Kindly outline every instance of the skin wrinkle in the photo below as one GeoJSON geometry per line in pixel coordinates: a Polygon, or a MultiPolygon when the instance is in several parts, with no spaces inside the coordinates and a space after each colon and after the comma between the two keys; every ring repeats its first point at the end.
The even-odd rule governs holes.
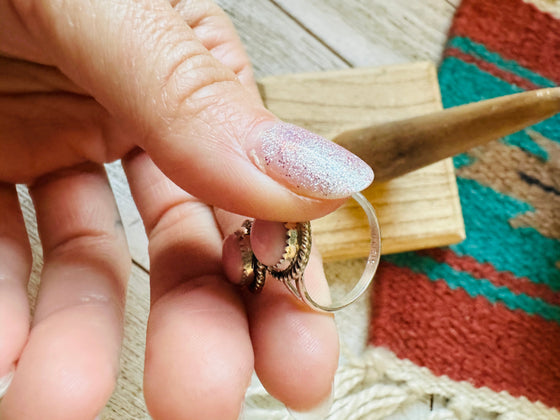
{"type": "Polygon", "coordinates": [[[252,79],[252,70],[248,63],[240,62],[242,61],[236,62],[235,57],[229,58],[228,55],[233,48],[232,44],[234,44],[233,41],[226,44],[219,44],[210,50],[211,53],[221,56],[224,61],[230,62],[230,67],[235,74],[239,80],[244,72],[249,72],[252,79]]]}
{"type": "MultiPolygon", "coordinates": [[[[173,106],[166,105],[168,117],[166,118],[167,126],[166,130],[171,133],[177,124],[182,125],[185,123],[185,115],[189,116],[187,124],[193,126],[197,123],[206,122],[203,118],[198,117],[209,109],[211,109],[217,105],[216,99],[205,101],[201,101],[202,98],[208,99],[217,97],[213,92],[222,90],[222,85],[232,81],[234,79],[226,80],[221,80],[217,74],[216,76],[208,77],[204,80],[197,80],[196,85],[192,85],[187,88],[180,86],[174,86],[168,85],[167,89],[173,88],[176,92],[169,94],[175,97],[173,106]]],[[[194,69],[188,69],[189,72],[197,72],[208,73],[208,68],[201,67],[194,69]]],[[[189,80],[190,75],[185,77],[176,73],[174,76],[177,80],[189,80]]],[[[178,68],[177,72],[181,71],[184,69],[178,68]]]]}
{"type": "Polygon", "coordinates": [[[108,257],[112,255],[115,248],[120,248],[114,245],[117,242],[122,242],[124,232],[117,232],[111,233],[104,230],[95,231],[90,228],[84,228],[82,231],[74,232],[70,235],[62,238],[57,242],[49,244],[48,248],[44,248],[44,258],[57,258],[66,254],[78,253],[82,251],[90,250],[94,249],[96,253],[108,255],[108,257]]]}
{"type": "MultiPolygon", "coordinates": [[[[154,241],[159,235],[164,235],[173,229],[177,229],[177,225],[182,221],[196,218],[199,215],[208,214],[209,207],[207,205],[194,200],[184,199],[165,208],[159,215],[154,218],[150,224],[152,228],[149,232],[149,238],[154,241]]],[[[190,233],[194,234],[201,229],[196,229],[190,233]]],[[[200,234],[206,236],[206,230],[200,234]]]]}
{"type": "MultiPolygon", "coordinates": [[[[88,274],[92,275],[98,279],[103,279],[103,283],[98,283],[102,290],[113,293],[116,297],[117,295],[119,303],[124,304],[126,297],[127,282],[131,264],[130,260],[126,261],[114,261],[115,252],[102,253],[97,255],[87,255],[87,251],[83,250],[78,251],[68,250],[51,253],[44,256],[45,266],[43,273],[43,278],[45,273],[49,274],[51,269],[61,270],[63,265],[66,271],[72,269],[70,277],[74,278],[78,278],[77,274],[81,272],[83,278],[88,274]],[[74,259],[74,263],[67,262],[75,256],[80,257],[74,259]]],[[[77,297],[76,300],[81,300],[81,297],[77,297]]]]}
{"type": "Polygon", "coordinates": [[[0,95],[6,95],[12,93],[63,92],[68,92],[77,94],[86,95],[86,92],[79,88],[68,80],[64,74],[62,74],[58,68],[50,66],[19,59],[4,57],[0,54],[0,95]]]}
{"type": "Polygon", "coordinates": [[[157,214],[151,216],[149,225],[145,225],[146,232],[151,239],[158,235],[160,230],[164,232],[168,229],[172,229],[175,223],[184,217],[181,213],[183,207],[193,204],[196,201],[191,197],[186,197],[180,198],[161,209],[157,214]],[[168,220],[174,213],[178,213],[172,220],[168,220]],[[164,226],[161,224],[165,222],[164,226]]]}
{"type": "MultiPolygon", "coordinates": [[[[14,0],[10,1],[4,2],[6,3],[10,12],[10,17],[15,18],[17,22],[15,28],[11,28],[15,33],[19,32],[18,29],[25,33],[23,35],[15,39],[22,39],[26,40],[28,37],[35,38],[32,31],[29,29],[34,27],[34,25],[30,25],[28,20],[31,15],[30,11],[33,7],[34,2],[26,0],[14,0]]],[[[30,49],[32,50],[31,55],[41,56],[40,49],[35,47],[35,42],[24,42],[25,45],[23,49],[26,51],[30,49]]],[[[11,50],[8,48],[8,53],[14,54],[20,49],[16,47],[11,50]]]]}
{"type": "Polygon", "coordinates": [[[212,70],[216,67],[212,61],[214,60],[203,46],[196,39],[192,30],[186,24],[176,28],[179,30],[173,30],[177,25],[170,28],[166,13],[157,13],[150,22],[151,26],[146,27],[145,22],[139,30],[143,33],[151,33],[149,44],[152,51],[157,51],[156,60],[166,63],[166,74],[161,75],[155,74],[156,78],[160,81],[160,92],[162,92],[163,107],[166,111],[167,121],[171,114],[173,120],[179,117],[174,110],[179,110],[184,99],[190,92],[198,90],[197,86],[200,82],[194,77],[185,77],[192,83],[196,82],[192,88],[184,90],[178,89],[183,94],[177,95],[175,91],[179,85],[177,80],[189,74],[182,69],[192,70],[199,66],[192,67],[198,56],[206,56],[210,61],[208,68],[212,70]],[[169,98],[174,98],[174,103],[169,104],[169,98]],[[169,39],[176,36],[176,39],[169,39]]]}
{"type": "MultiPolygon", "coordinates": [[[[17,130],[15,137],[7,140],[8,144],[12,143],[14,148],[8,161],[3,166],[4,178],[17,177],[12,180],[18,182],[34,183],[33,178],[45,174],[62,166],[77,165],[90,161],[101,163],[114,160],[132,146],[129,139],[125,142],[121,141],[123,128],[113,125],[111,117],[94,104],[91,98],[74,102],[74,98],[64,95],[57,95],[57,100],[61,101],[58,111],[43,110],[39,105],[43,104],[49,95],[42,95],[41,102],[35,105],[39,120],[22,121],[21,126],[30,131],[22,138],[18,138],[17,130]],[[44,154],[48,151],[47,142],[52,140],[57,147],[62,149],[60,154],[51,161],[44,159],[44,154]],[[62,121],[60,112],[67,113],[70,107],[76,110],[84,111],[85,115],[80,114],[80,118],[68,113],[71,123],[62,121]],[[31,161],[26,167],[18,168],[14,166],[14,161],[22,160],[31,161]],[[37,125],[41,120],[45,127],[41,128],[37,125]],[[32,154],[34,150],[38,151],[31,157],[26,155],[32,154]],[[72,99],[72,103],[67,103],[68,99],[72,99]],[[15,174],[10,175],[9,170],[15,174]]],[[[8,125],[12,127],[15,123],[14,118],[20,118],[23,113],[9,113],[8,125]]],[[[31,96],[27,103],[31,106],[31,96]]],[[[22,103],[17,109],[21,108],[26,104],[22,103]]]]}
{"type": "MultiPolygon", "coordinates": [[[[223,16],[206,16],[200,23],[200,25],[192,26],[193,30],[199,39],[204,39],[204,45],[210,53],[217,47],[221,46],[225,47],[232,46],[227,44],[236,44],[236,40],[228,39],[226,34],[223,29],[227,21],[223,16]]],[[[219,58],[222,62],[222,57],[219,58]]],[[[211,54],[215,57],[217,55],[211,54]]],[[[229,51],[233,51],[230,48],[229,51]]]]}
{"type": "Polygon", "coordinates": [[[296,333],[297,337],[297,342],[301,344],[304,349],[306,354],[312,354],[316,353],[322,349],[322,343],[317,338],[316,334],[310,331],[309,327],[305,325],[300,318],[296,317],[292,317],[289,323],[292,330],[296,333]]]}
{"type": "MultiPolygon", "coordinates": [[[[221,284],[222,282],[216,274],[206,274],[205,275],[201,275],[190,281],[179,283],[175,287],[170,289],[163,295],[159,297],[157,301],[153,302],[152,306],[163,304],[164,300],[172,300],[177,298],[177,296],[186,296],[193,292],[193,291],[207,288],[211,290],[215,289],[217,283],[221,284]]],[[[230,290],[234,290],[231,286],[227,285],[230,290]]],[[[192,307],[188,310],[192,311],[192,307]]],[[[184,305],[183,309],[187,307],[184,305]]]]}
{"type": "Polygon", "coordinates": [[[185,20],[186,24],[193,29],[202,25],[207,18],[217,16],[222,14],[221,10],[213,1],[204,1],[194,2],[191,0],[181,0],[173,2],[174,9],[178,11],[185,20]]]}
{"type": "Polygon", "coordinates": [[[189,117],[194,118],[198,115],[205,113],[209,109],[221,109],[217,104],[224,99],[221,94],[215,93],[229,90],[229,82],[236,82],[236,76],[232,71],[224,72],[217,72],[214,70],[215,64],[208,60],[207,56],[203,55],[198,55],[188,62],[190,67],[192,65],[196,66],[185,69],[181,66],[178,67],[172,77],[178,82],[174,87],[171,82],[166,87],[173,87],[177,90],[174,96],[176,99],[176,105],[170,109],[176,109],[171,114],[170,127],[172,121],[182,121],[185,115],[184,108],[187,108],[189,117]],[[179,81],[189,81],[188,87],[184,85],[179,85],[179,81]],[[201,101],[204,97],[208,101],[201,101]]]}
{"type": "Polygon", "coordinates": [[[75,302],[58,307],[44,314],[38,320],[36,316],[33,320],[32,329],[56,316],[65,316],[66,312],[72,313],[76,308],[80,308],[88,306],[93,308],[97,307],[110,309],[117,317],[121,321],[124,319],[124,313],[123,302],[117,300],[97,293],[86,293],[79,297],[75,302]]]}

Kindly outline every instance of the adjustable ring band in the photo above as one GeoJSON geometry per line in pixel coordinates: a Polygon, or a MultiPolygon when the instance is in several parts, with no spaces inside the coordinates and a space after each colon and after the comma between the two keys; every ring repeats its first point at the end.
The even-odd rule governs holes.
{"type": "Polygon", "coordinates": [[[325,312],[335,312],[351,304],[365,292],[371,283],[379,263],[381,243],[379,224],[373,208],[367,199],[360,193],[356,193],[351,196],[362,208],[366,213],[370,229],[370,250],[365,269],[356,285],[340,300],[327,305],[319,303],[310,296],[305,284],[304,271],[309,260],[311,249],[311,229],[310,222],[305,222],[285,225],[287,229],[287,236],[284,254],[280,262],[272,266],[265,266],[255,257],[251,249],[249,240],[252,224],[252,220],[246,220],[240,230],[235,233],[239,240],[243,266],[241,284],[245,286],[253,293],[259,293],[263,288],[267,273],[279,280],[289,289],[292,294],[316,311],[325,312]]]}

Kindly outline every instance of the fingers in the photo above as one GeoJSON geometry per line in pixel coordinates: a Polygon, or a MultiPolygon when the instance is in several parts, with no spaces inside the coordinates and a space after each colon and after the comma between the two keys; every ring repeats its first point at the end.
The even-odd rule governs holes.
{"type": "MultiPolygon", "coordinates": [[[[291,408],[300,411],[306,411],[315,407],[327,399],[330,394],[338,361],[338,336],[332,315],[315,312],[294,297],[283,284],[268,276],[262,292],[258,295],[245,294],[245,299],[255,357],[255,369],[262,383],[271,394],[291,408]]],[[[251,245],[254,251],[259,253],[258,259],[268,265],[274,265],[279,259],[286,245],[286,232],[282,225],[255,220],[251,234],[251,245]]],[[[312,290],[313,296],[328,297],[328,288],[319,254],[313,250],[305,272],[305,280],[308,290],[312,290]]],[[[240,274],[241,256],[238,248],[228,246],[230,236],[224,243],[224,266],[233,283],[240,274]]],[[[216,211],[217,217],[226,235],[240,226],[240,217],[221,211],[216,211]]]]}
{"type": "Polygon", "coordinates": [[[250,61],[230,19],[218,5],[211,0],[199,0],[194,2],[187,0],[180,0],[174,5],[175,9],[193,30],[195,35],[209,52],[219,61],[235,73],[239,81],[253,96],[257,101],[261,101],[260,96],[254,78],[252,67],[250,61]]]}
{"type": "Polygon", "coordinates": [[[27,339],[29,328],[29,307],[27,297],[27,282],[29,278],[31,266],[31,254],[26,231],[15,188],[13,185],[0,184],[0,232],[0,370],[0,379],[8,375],[19,357],[27,339]]]}
{"type": "MultiPolygon", "coordinates": [[[[260,296],[248,296],[247,307],[255,356],[255,369],[261,381],[271,395],[284,402],[288,407],[300,411],[308,411],[327,399],[331,392],[339,355],[338,336],[333,316],[313,311],[294,298],[282,283],[269,278],[260,296]]],[[[306,284],[320,283],[326,286],[320,258],[316,256],[310,260],[305,273],[306,284]]]]}
{"type": "Polygon", "coordinates": [[[245,311],[236,290],[223,279],[221,265],[221,236],[210,208],[187,194],[167,179],[144,153],[136,153],[123,161],[133,195],[145,224],[149,239],[152,301],[147,333],[144,391],[147,406],[153,419],[237,419],[253,369],[253,356],[245,311]]]}
{"type": "Polygon", "coordinates": [[[36,418],[61,420],[94,418],[102,409],[112,392],[117,374],[122,330],[124,298],[130,265],[126,242],[114,200],[102,167],[91,166],[65,170],[38,181],[30,190],[35,205],[45,261],[32,329],[20,359],[11,385],[0,407],[0,417],[4,419],[36,418]]]}
{"type": "Polygon", "coordinates": [[[343,149],[304,130],[280,124],[239,81],[233,71],[214,57],[204,46],[184,20],[165,0],[125,2],[102,1],[94,2],[26,2],[13,0],[26,26],[35,38],[48,40],[47,49],[55,63],[75,82],[89,92],[116,117],[137,127],[139,144],[171,179],[190,193],[206,202],[237,213],[273,220],[303,220],[319,217],[333,210],[341,204],[341,199],[368,186],[373,177],[370,167],[343,149]]]}

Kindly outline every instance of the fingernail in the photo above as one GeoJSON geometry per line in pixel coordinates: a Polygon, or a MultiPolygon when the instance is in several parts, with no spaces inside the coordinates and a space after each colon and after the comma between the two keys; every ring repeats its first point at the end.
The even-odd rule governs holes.
{"type": "Polygon", "coordinates": [[[262,132],[253,143],[248,145],[248,153],[250,158],[259,169],[277,181],[287,186],[297,193],[311,197],[322,198],[342,198],[364,189],[373,181],[373,171],[368,165],[356,156],[340,146],[304,129],[288,123],[278,122],[262,132]]]}
{"type": "Polygon", "coordinates": [[[331,408],[333,403],[334,397],[334,387],[333,387],[327,399],[322,402],[317,406],[311,410],[305,412],[297,411],[288,408],[288,411],[294,420],[322,420],[326,419],[329,414],[331,408]]]}
{"type": "Polygon", "coordinates": [[[8,389],[8,388],[12,381],[14,375],[15,369],[16,368],[12,368],[12,370],[6,375],[0,378],[0,399],[5,395],[8,389]]]}

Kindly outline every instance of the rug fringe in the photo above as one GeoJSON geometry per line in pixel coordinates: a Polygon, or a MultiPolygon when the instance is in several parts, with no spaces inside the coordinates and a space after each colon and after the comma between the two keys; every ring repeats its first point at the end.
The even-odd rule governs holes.
{"type": "Polygon", "coordinates": [[[539,402],[534,403],[523,397],[514,397],[506,392],[496,392],[484,387],[479,389],[467,382],[456,382],[445,376],[437,377],[426,368],[418,366],[408,360],[399,359],[395,354],[384,348],[370,348],[360,357],[347,357],[346,365],[340,370],[336,380],[335,403],[329,419],[351,418],[356,419],[381,419],[400,410],[406,406],[421,401],[428,401],[435,398],[438,402],[426,416],[425,420],[466,420],[486,418],[500,420],[519,420],[523,419],[544,420],[560,420],[560,412],[539,402]],[[370,411],[362,411],[360,416],[341,416],[342,412],[336,412],[335,407],[359,407],[371,407],[370,411]]]}
{"type": "MultiPolygon", "coordinates": [[[[412,411],[412,419],[421,420],[560,420],[560,412],[539,402],[532,402],[524,397],[514,397],[505,391],[495,392],[488,388],[477,388],[467,382],[457,382],[445,376],[436,376],[427,368],[418,366],[408,360],[400,359],[389,350],[372,346],[359,356],[354,355],[342,344],[342,362],[336,374],[334,400],[328,420],[373,420],[405,418],[403,413],[412,411]]],[[[247,420],[260,420],[264,418],[274,420],[291,420],[283,404],[271,397],[264,389],[255,376],[246,397],[244,412],[240,419],[247,420]]]]}

